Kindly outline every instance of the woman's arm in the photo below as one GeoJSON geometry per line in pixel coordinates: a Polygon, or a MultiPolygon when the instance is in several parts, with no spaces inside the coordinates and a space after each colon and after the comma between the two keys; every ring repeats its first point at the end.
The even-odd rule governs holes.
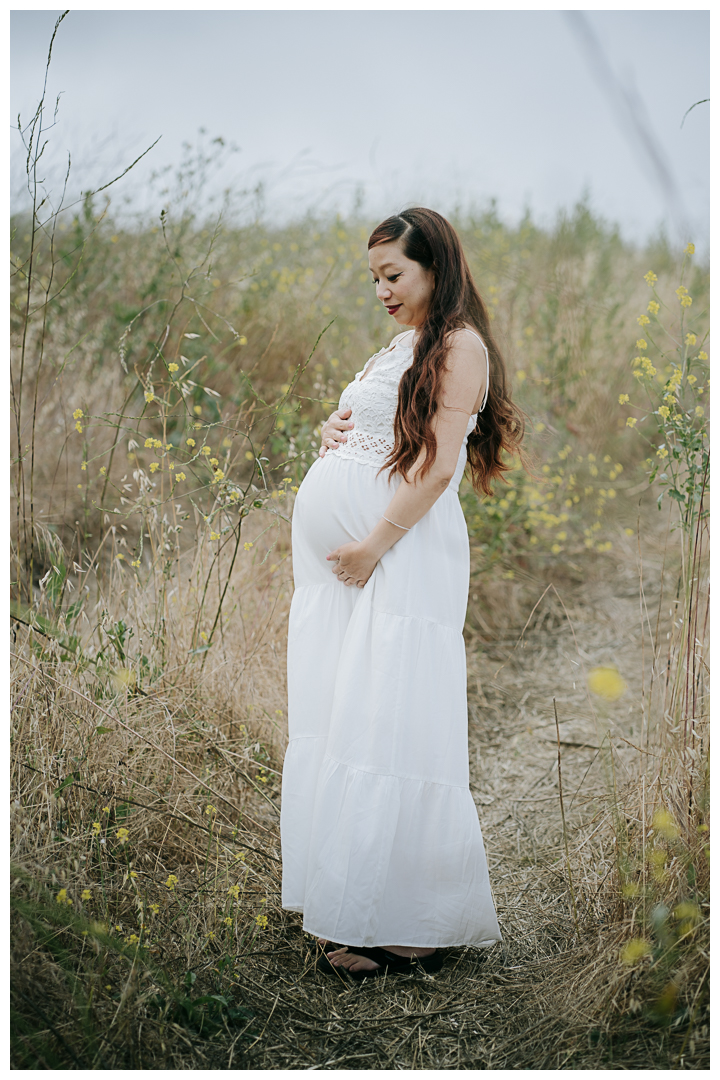
{"type": "Polygon", "coordinates": [[[364,541],[343,545],[326,558],[337,561],[333,571],[350,584],[365,583],[379,560],[406,532],[400,526],[409,529],[423,517],[447,488],[454,474],[467,426],[467,420],[474,410],[475,403],[484,391],[486,368],[484,353],[478,340],[470,335],[457,334],[450,348],[441,393],[441,401],[432,423],[437,443],[437,458],[424,478],[420,481],[417,476],[424,459],[424,452],[409,470],[409,481],[402,480],[384,514],[391,522],[381,519],[364,541]]]}

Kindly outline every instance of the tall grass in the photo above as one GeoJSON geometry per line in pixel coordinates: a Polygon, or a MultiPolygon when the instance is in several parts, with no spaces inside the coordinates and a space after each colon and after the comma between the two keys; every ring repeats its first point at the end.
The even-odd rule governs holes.
{"type": "MultiPolygon", "coordinates": [[[[154,223],[119,224],[106,191],[71,206],[51,200],[38,177],[46,108],[44,100],[25,134],[31,211],[12,220],[13,560],[12,615],[13,1059],[16,1067],[144,1067],[271,1062],[252,1056],[275,1012],[256,1003],[265,956],[302,950],[297,919],[280,910],[277,818],[285,723],[285,629],[292,588],[289,529],[294,491],[317,451],[319,426],[360,364],[390,338],[386,314],[374,299],[364,253],[369,221],[306,217],[285,227],[201,217],[186,194],[224,147],[192,149],[154,223]]],[[[474,274],[490,306],[518,399],[529,414],[533,479],[515,469],[493,498],[480,500],[465,482],[460,493],[471,537],[473,585],[469,618],[486,644],[518,633],[545,587],[579,589],[587,575],[616,575],[633,543],[641,633],[641,731],[622,734],[635,753],[629,776],[606,720],[624,689],[620,671],[586,670],[606,772],[602,826],[569,818],[562,859],[574,885],[569,950],[587,948],[601,920],[613,930],[557,991],[585,995],[591,1025],[633,1025],[658,1061],[648,1023],[682,1063],[703,1061],[707,997],[708,806],[707,603],[707,271],[661,238],[637,251],[581,204],[546,231],[526,220],[509,227],[491,209],[455,219],[474,274]]],[[[525,1060],[510,1038],[504,1068],[525,1060]]]]}

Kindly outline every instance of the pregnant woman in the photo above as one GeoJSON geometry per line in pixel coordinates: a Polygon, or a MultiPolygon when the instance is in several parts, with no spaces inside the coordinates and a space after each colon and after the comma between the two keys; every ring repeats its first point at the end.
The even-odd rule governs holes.
{"type": "Polygon", "coordinates": [[[523,433],[522,413],[511,403],[502,358],[490,332],[487,310],[473,282],[456,232],[439,213],[416,207],[379,224],[368,241],[369,265],[380,301],[403,332],[368,361],[341,395],[338,411],[324,424],[321,450],[297,493],[292,524],[294,582],[288,641],[289,742],[282,779],[282,907],[303,913],[304,930],[320,939],[322,969],[354,978],[440,967],[442,946],[486,946],[500,940],[478,815],[469,788],[465,649],[462,635],[469,589],[469,541],[457,490],[468,462],[476,489],[485,493],[506,468],[501,452],[518,452],[523,433]]]}

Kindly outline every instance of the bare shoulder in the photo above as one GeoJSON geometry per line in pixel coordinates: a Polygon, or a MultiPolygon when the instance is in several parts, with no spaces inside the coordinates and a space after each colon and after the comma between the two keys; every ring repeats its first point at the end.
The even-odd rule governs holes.
{"type": "Polygon", "coordinates": [[[486,347],[481,337],[473,327],[465,326],[452,331],[448,335],[449,348],[454,352],[465,350],[470,350],[470,354],[478,354],[484,358],[486,347]]]}
{"type": "Polygon", "coordinates": [[[468,328],[460,328],[448,335],[449,340],[446,358],[446,374],[443,380],[444,395],[448,404],[462,402],[462,408],[469,413],[477,412],[483,399],[487,378],[487,365],[484,346],[476,333],[468,328]]]}
{"type": "Polygon", "coordinates": [[[448,334],[448,347],[446,364],[448,372],[466,375],[471,375],[476,372],[482,374],[483,382],[485,378],[486,365],[485,346],[475,331],[466,326],[448,334]]]}

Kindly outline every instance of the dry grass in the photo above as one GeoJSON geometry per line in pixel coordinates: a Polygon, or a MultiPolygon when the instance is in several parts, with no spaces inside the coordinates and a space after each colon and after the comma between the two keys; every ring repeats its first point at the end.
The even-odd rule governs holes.
{"type": "MultiPolygon", "coordinates": [[[[279,909],[279,774],[284,744],[284,638],[289,594],[287,560],[282,584],[259,552],[240,569],[237,584],[242,619],[229,620],[217,666],[169,674],[144,694],[104,687],[53,659],[54,642],[40,655],[37,634],[19,627],[13,651],[13,1062],[15,1067],[124,1068],[669,1068],[708,1067],[707,909],[680,945],[624,965],[619,954],[639,932],[651,940],[648,911],[665,902],[668,934],[677,924],[670,912],[689,895],[708,898],[700,797],[690,818],[671,802],[670,782],[703,783],[704,759],[657,762],[659,731],[643,731],[651,753],[638,752],[644,649],[634,548],[629,538],[625,551],[587,566],[583,583],[557,574],[520,639],[520,633],[544,582],[502,582],[507,612],[522,612],[489,635],[468,613],[471,784],[481,815],[504,942],[487,951],[451,949],[438,976],[348,985],[315,971],[315,949],[296,916],[279,909]],[[582,667],[616,660],[629,684],[627,696],[598,716],[587,696],[582,667]],[[651,879],[651,819],[661,800],[671,805],[683,836],[663,844],[675,853],[651,879]],[[619,845],[648,848],[641,870],[653,888],[628,900],[619,845]],[[575,923],[563,843],[553,697],[558,707],[563,792],[577,915],[575,923]],[[687,865],[697,868],[693,889],[688,886],[687,865]],[[285,595],[272,610],[269,589],[285,595]],[[73,905],[57,902],[63,888],[73,905]]],[[[659,609],[664,537],[647,535],[644,595],[653,626],[659,609]]],[[[287,527],[273,555],[287,552],[287,527]]]]}

